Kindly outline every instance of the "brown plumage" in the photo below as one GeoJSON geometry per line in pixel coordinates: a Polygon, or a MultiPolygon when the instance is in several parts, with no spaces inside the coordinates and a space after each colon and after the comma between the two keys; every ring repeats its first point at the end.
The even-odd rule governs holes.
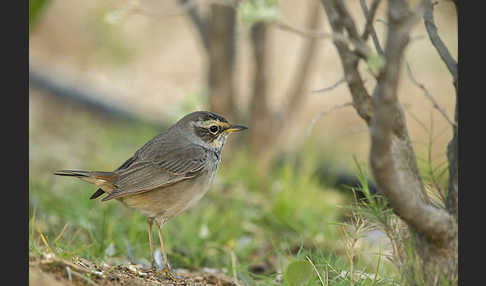
{"type": "MultiPolygon", "coordinates": [[[[118,200],[128,207],[139,211],[146,216],[149,227],[152,258],[152,266],[154,262],[151,235],[151,226],[154,219],[160,228],[166,221],[193,206],[209,189],[219,164],[221,151],[228,135],[232,132],[246,129],[245,126],[229,124],[227,120],[216,114],[204,111],[189,113],[166,131],[156,136],[146,143],[118,168],[111,172],[71,170],[56,171],[54,174],[62,176],[73,176],[93,184],[99,188],[89,199],[94,199],[106,194],[102,201],[114,199],[118,200]]],[[[168,265],[161,235],[159,232],[165,263],[165,271],[168,271],[168,265]]]]}

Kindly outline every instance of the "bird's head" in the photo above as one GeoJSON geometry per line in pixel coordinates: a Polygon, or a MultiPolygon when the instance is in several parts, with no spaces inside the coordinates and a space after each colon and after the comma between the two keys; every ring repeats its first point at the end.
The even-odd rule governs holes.
{"type": "Polygon", "coordinates": [[[229,134],[247,129],[247,127],[242,125],[231,124],[223,117],[214,113],[206,111],[196,111],[183,117],[177,124],[189,134],[191,138],[201,140],[199,141],[209,148],[220,151],[224,145],[229,134]]]}

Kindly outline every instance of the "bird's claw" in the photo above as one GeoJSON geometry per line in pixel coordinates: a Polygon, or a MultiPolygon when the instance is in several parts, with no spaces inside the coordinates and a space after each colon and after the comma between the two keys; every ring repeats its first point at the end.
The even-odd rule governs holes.
{"type": "Polygon", "coordinates": [[[170,268],[166,266],[162,269],[155,272],[158,274],[162,274],[166,277],[175,282],[177,281],[177,277],[176,277],[174,272],[170,270],[170,268]]]}

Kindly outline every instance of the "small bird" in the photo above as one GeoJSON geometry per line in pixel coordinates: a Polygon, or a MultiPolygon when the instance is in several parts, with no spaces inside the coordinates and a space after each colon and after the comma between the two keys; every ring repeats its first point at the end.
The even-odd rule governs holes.
{"type": "Polygon", "coordinates": [[[156,136],[146,143],[118,168],[111,172],[71,170],[62,170],[54,172],[55,175],[76,177],[100,187],[89,199],[94,199],[106,194],[100,201],[116,199],[128,207],[138,211],[147,217],[152,269],[155,270],[154,251],[152,241],[152,225],[155,220],[164,260],[164,267],[161,271],[175,281],[169,265],[161,231],[164,224],[169,220],[195,205],[210,188],[221,159],[221,152],[227,138],[230,133],[247,129],[247,126],[230,124],[225,118],[212,112],[204,111],[197,111],[186,115],[166,131],[156,136]]]}

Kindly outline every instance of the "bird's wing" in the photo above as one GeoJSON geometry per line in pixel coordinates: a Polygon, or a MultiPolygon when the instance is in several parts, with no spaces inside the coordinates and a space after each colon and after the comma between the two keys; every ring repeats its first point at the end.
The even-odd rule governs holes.
{"type": "Polygon", "coordinates": [[[141,159],[131,163],[128,167],[115,171],[118,175],[116,179],[112,182],[115,188],[109,195],[102,199],[104,201],[123,196],[137,194],[175,183],[198,175],[206,169],[209,152],[202,147],[197,145],[191,144],[177,149],[173,149],[168,152],[156,154],[150,159],[141,159]]]}
{"type": "MultiPolygon", "coordinates": [[[[171,141],[166,139],[172,138],[169,136],[167,136],[167,132],[159,134],[147,142],[140,148],[135,152],[133,156],[128,159],[113,172],[116,172],[125,169],[129,167],[135,162],[144,160],[144,158],[149,158],[155,154],[156,154],[158,150],[166,150],[166,149],[170,150],[174,146],[174,142],[179,143],[173,139],[171,143],[171,141]],[[161,145],[167,148],[154,148],[161,145]]],[[[106,192],[100,187],[95,193],[93,193],[90,199],[95,199],[104,194],[106,192]]],[[[108,195],[105,199],[111,199],[108,195]]]]}
{"type": "MultiPolygon", "coordinates": [[[[118,167],[115,171],[117,171],[128,168],[131,164],[137,160],[137,154],[134,154],[133,156],[126,160],[123,164],[118,167]]],[[[91,199],[95,199],[100,196],[104,194],[105,192],[102,188],[98,188],[98,189],[95,193],[94,192],[90,198],[91,199]]]]}

